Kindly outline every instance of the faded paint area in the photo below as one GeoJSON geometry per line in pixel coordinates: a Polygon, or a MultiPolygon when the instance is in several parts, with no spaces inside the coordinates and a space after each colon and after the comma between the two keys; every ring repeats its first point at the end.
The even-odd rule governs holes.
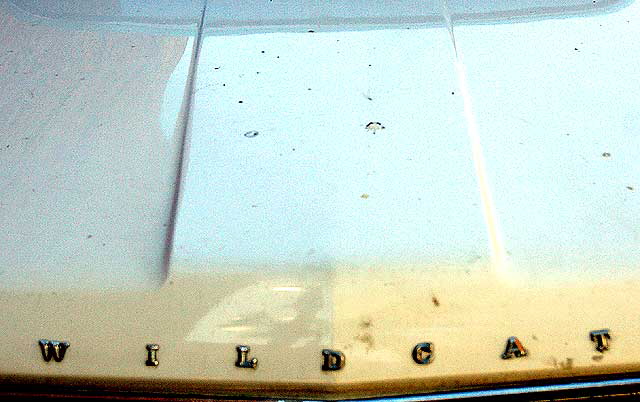
{"type": "Polygon", "coordinates": [[[188,38],[100,32],[66,31],[21,22],[0,9],[0,107],[3,116],[0,120],[0,191],[3,195],[0,206],[0,242],[6,251],[0,264],[0,287],[12,289],[146,287],[159,285],[163,277],[162,261],[175,179],[180,123],[178,118],[190,61],[191,49],[188,38]]]}

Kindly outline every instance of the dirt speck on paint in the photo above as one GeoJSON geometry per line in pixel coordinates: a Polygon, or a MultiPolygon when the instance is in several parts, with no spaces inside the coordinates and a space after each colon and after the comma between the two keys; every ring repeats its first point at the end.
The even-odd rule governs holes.
{"type": "Polygon", "coordinates": [[[372,325],[372,320],[369,318],[365,318],[360,321],[359,326],[360,328],[367,329],[371,327],[372,325]]]}
{"type": "Polygon", "coordinates": [[[559,362],[558,364],[561,370],[572,370],[573,368],[573,359],[571,358],[565,358],[567,359],[563,362],[559,362]]]}
{"type": "Polygon", "coordinates": [[[364,344],[367,352],[371,349],[375,348],[374,347],[374,338],[368,333],[363,333],[358,335],[353,339],[364,344]]]}

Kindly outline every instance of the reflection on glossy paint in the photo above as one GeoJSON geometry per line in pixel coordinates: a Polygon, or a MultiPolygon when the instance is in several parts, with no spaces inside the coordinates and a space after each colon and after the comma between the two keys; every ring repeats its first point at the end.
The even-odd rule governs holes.
{"type": "Polygon", "coordinates": [[[224,327],[220,328],[224,331],[233,332],[244,332],[248,331],[253,330],[256,328],[252,326],[227,326],[229,327],[224,327]]]}
{"type": "Polygon", "coordinates": [[[159,120],[162,131],[170,142],[176,136],[176,131],[185,93],[185,89],[192,57],[192,53],[195,37],[189,37],[181,57],[174,69],[166,85],[161,107],[159,120]]]}
{"type": "Polygon", "coordinates": [[[487,174],[481,142],[481,140],[473,107],[472,100],[468,87],[466,74],[463,62],[458,58],[455,63],[456,70],[458,74],[460,91],[464,104],[464,111],[473,158],[487,230],[489,238],[494,268],[498,274],[505,274],[507,269],[506,254],[501,234],[499,230],[499,225],[487,174]]]}
{"type": "Polygon", "coordinates": [[[506,254],[499,226],[487,173],[481,141],[471,95],[469,90],[466,72],[462,56],[459,52],[455,37],[452,16],[448,0],[442,0],[442,10],[452,44],[455,58],[454,64],[458,79],[459,88],[464,106],[464,113],[468,136],[470,141],[471,149],[485,221],[488,234],[493,265],[496,273],[500,275],[505,274],[507,269],[506,254]]]}
{"type": "MultiPolygon", "coordinates": [[[[375,2],[340,0],[328,2],[306,1],[288,1],[270,2],[258,0],[235,2],[210,1],[207,6],[208,10],[205,25],[208,33],[225,35],[272,32],[311,32],[361,30],[418,27],[442,27],[441,5],[439,1],[419,2],[404,0],[389,2],[375,2]]],[[[620,9],[631,3],[631,0],[605,0],[601,1],[585,0],[519,0],[490,2],[483,0],[448,0],[448,6],[456,22],[467,24],[516,22],[548,18],[561,18],[599,14],[620,9]]]]}
{"type": "Polygon", "coordinates": [[[299,292],[303,291],[303,288],[294,286],[289,286],[291,287],[275,287],[271,289],[278,292],[299,292]]]}
{"type": "Polygon", "coordinates": [[[33,24],[39,24],[58,27],[71,30],[112,31],[130,31],[165,34],[195,34],[196,25],[200,17],[206,0],[195,1],[189,0],[78,0],[53,1],[33,0],[10,0],[5,3],[8,9],[18,18],[33,24]]]}
{"type": "Polygon", "coordinates": [[[244,343],[256,345],[279,343],[305,344],[309,341],[301,341],[297,337],[291,338],[291,334],[299,333],[316,341],[326,334],[324,330],[329,314],[320,312],[329,308],[328,296],[322,291],[323,281],[307,279],[308,284],[297,286],[273,286],[273,281],[253,284],[239,288],[229,295],[223,298],[197,321],[186,337],[187,342],[222,343],[244,343]]]}

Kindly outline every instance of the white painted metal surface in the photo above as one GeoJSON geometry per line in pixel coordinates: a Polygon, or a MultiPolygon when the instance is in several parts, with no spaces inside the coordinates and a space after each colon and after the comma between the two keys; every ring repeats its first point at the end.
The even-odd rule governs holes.
{"type": "Polygon", "coordinates": [[[640,144],[634,131],[640,117],[636,45],[640,7],[636,2],[574,1],[562,2],[429,2],[399,2],[395,8],[336,2],[326,5],[287,2],[209,3],[127,2],[101,3],[9,1],[0,2],[0,106],[0,228],[0,309],[6,342],[0,343],[0,377],[3,383],[69,384],[107,388],[272,396],[341,397],[415,393],[475,385],[635,371],[640,367],[635,308],[638,301],[640,144]],[[71,347],[62,363],[43,362],[36,341],[42,338],[70,341],[71,347]],[[321,372],[323,348],[342,350],[348,360],[344,370],[321,372]],[[234,367],[235,346],[247,343],[260,362],[256,371],[234,367]],[[433,363],[419,367],[410,356],[414,344],[433,341],[436,351],[433,363]],[[525,359],[501,360],[507,337],[518,336],[530,353],[525,359]],[[611,328],[611,351],[596,353],[588,331],[611,328]],[[159,367],[145,367],[146,343],[160,343],[159,367]],[[386,128],[366,129],[370,121],[386,128]]]}

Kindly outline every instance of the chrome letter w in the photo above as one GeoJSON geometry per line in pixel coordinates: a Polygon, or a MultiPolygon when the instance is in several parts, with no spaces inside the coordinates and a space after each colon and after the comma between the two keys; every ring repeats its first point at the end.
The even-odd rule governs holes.
{"type": "Polygon", "coordinates": [[[39,340],[39,344],[43,358],[47,363],[53,358],[57,362],[61,362],[64,358],[66,350],[68,349],[70,345],[68,342],[52,341],[44,339],[39,340]]]}

